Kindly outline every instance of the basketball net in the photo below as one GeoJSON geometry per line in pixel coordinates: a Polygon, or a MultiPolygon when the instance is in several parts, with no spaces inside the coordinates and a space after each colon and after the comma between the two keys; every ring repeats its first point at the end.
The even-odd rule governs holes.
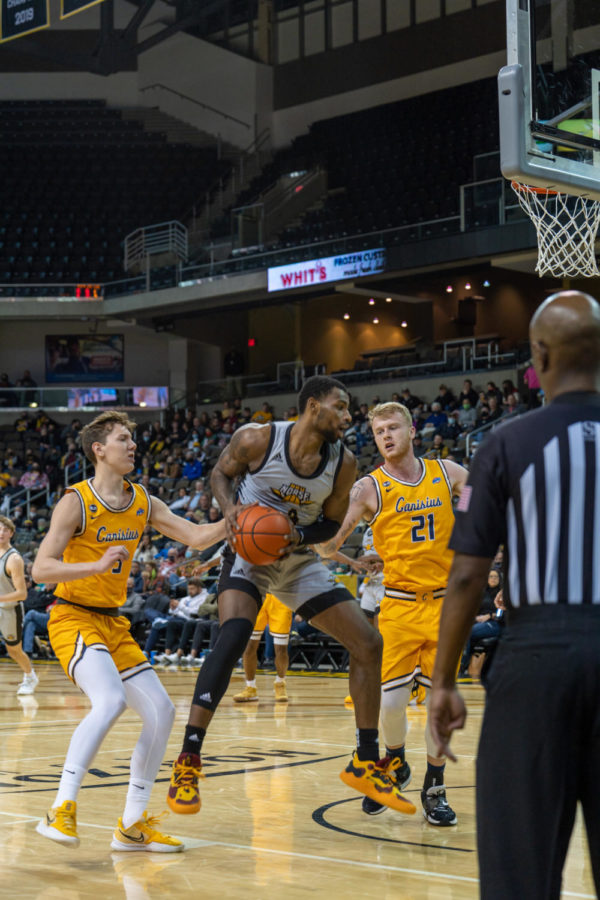
{"type": "Polygon", "coordinates": [[[547,275],[555,277],[592,277],[600,275],[595,254],[595,243],[600,221],[600,202],[544,188],[533,187],[513,181],[511,185],[524,211],[529,215],[536,229],[538,244],[538,259],[536,270],[540,277],[547,275]]]}

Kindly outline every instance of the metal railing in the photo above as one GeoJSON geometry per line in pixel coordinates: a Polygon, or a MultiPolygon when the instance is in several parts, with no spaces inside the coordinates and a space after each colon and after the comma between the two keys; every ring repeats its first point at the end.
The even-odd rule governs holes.
{"type": "Polygon", "coordinates": [[[226,120],[232,121],[248,129],[251,129],[251,124],[237,118],[197,99],[173,89],[162,83],[153,83],[140,89],[140,93],[155,89],[160,89],[176,96],[213,113],[221,117],[226,120]]]}
{"type": "Polygon", "coordinates": [[[138,228],[125,237],[124,246],[124,268],[128,272],[132,266],[153,256],[164,254],[172,254],[179,260],[188,260],[188,235],[187,228],[179,221],[174,220],[138,228]]]}
{"type": "Polygon", "coordinates": [[[26,519],[30,514],[31,503],[39,504],[40,498],[44,498],[46,507],[50,505],[52,493],[48,484],[41,489],[23,487],[21,490],[13,494],[5,496],[0,506],[0,511],[5,515],[10,517],[13,510],[19,506],[25,506],[26,519]]]}
{"type": "MultiPolygon", "coordinates": [[[[471,455],[473,440],[476,436],[480,436],[490,431],[494,428],[510,420],[520,416],[524,413],[515,411],[516,412],[507,413],[495,420],[479,427],[470,432],[466,435],[465,450],[465,455],[468,460],[471,455]]],[[[478,439],[476,443],[480,444],[480,439],[478,439]]]]}

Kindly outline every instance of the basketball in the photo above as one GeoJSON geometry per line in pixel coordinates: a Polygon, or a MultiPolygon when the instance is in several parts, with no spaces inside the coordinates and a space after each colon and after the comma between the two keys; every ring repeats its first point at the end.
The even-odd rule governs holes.
{"type": "Polygon", "coordinates": [[[275,509],[255,504],[241,511],[237,518],[237,523],[240,530],[236,533],[235,550],[240,556],[253,565],[267,565],[279,559],[279,551],[289,543],[287,536],[291,533],[292,524],[285,514],[275,509]]]}

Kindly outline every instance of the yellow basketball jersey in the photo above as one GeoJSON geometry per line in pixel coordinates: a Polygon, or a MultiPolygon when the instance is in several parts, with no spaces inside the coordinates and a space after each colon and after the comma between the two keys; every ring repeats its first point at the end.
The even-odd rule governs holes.
{"type": "Polygon", "coordinates": [[[389,473],[383,466],[371,473],[377,492],[378,500],[377,512],[370,523],[377,553],[384,561],[384,582],[386,589],[410,592],[429,591],[446,586],[453,555],[448,545],[454,522],[451,485],[442,461],[419,459],[423,469],[420,479],[414,484],[404,482],[389,473]]]}
{"type": "Polygon", "coordinates": [[[150,515],[150,498],[143,486],[131,483],[125,478],[126,488],[130,493],[130,500],[127,506],[121,509],[111,508],[95,491],[91,479],[70,486],[68,490],[78,495],[81,504],[82,522],[81,528],[69,541],[63,555],[63,561],[67,563],[82,563],[100,559],[110,545],[123,545],[129,550],[129,558],[125,561],[120,561],[108,572],[83,579],[59,583],[55,591],[57,596],[73,603],[94,607],[117,607],[125,604],[127,579],[130,571],[132,559],[150,515]]]}

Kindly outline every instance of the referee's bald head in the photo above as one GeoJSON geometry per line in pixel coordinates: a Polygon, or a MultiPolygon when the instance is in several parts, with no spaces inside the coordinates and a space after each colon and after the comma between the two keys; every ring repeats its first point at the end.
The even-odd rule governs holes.
{"type": "Polygon", "coordinates": [[[591,375],[600,373],[600,304],[591,296],[582,292],[568,290],[555,293],[546,299],[536,311],[530,323],[530,336],[535,365],[539,375],[551,370],[556,374],[577,373],[591,375]]]}

